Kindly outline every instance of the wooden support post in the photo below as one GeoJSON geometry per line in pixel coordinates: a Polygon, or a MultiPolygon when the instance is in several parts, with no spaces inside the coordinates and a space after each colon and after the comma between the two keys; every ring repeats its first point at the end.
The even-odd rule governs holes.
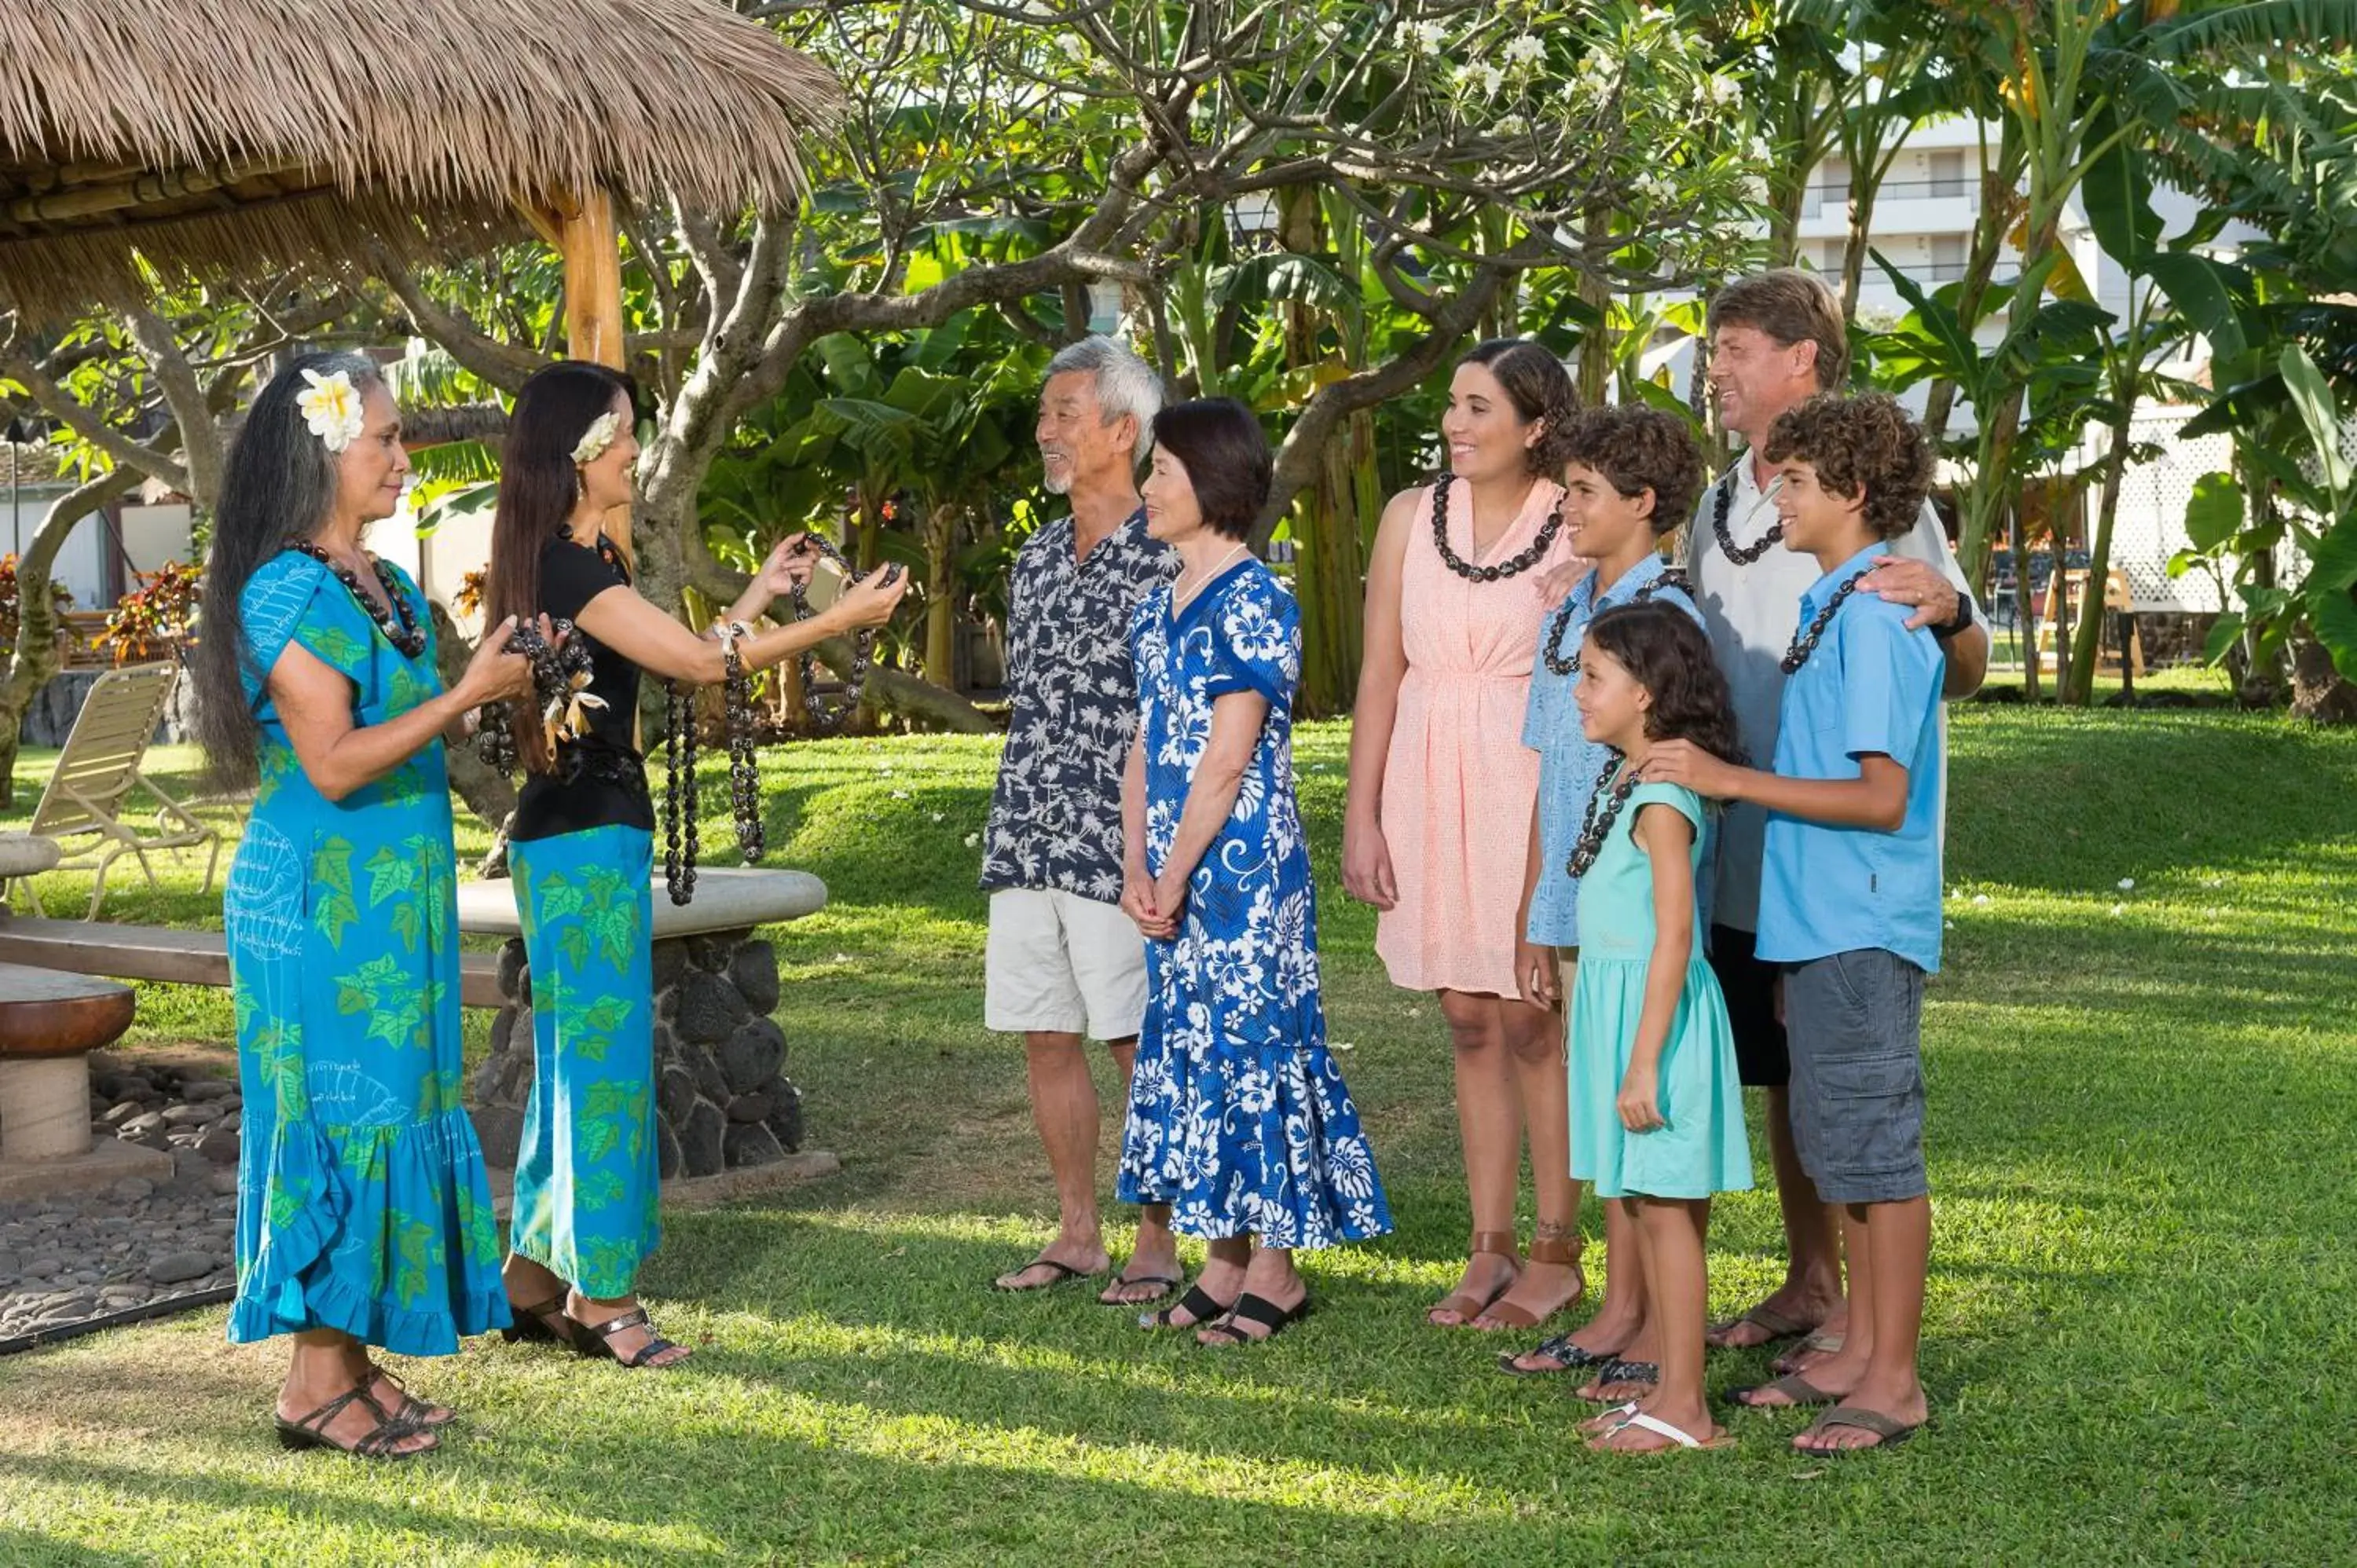
{"type": "MultiPolygon", "coordinates": [[[[544,207],[525,209],[536,227],[559,252],[564,265],[565,306],[568,357],[623,370],[625,345],[621,295],[619,236],[610,196],[600,187],[584,192],[558,193],[544,207]]],[[[627,553],[630,547],[630,510],[618,507],[606,521],[606,531],[627,553]]]]}

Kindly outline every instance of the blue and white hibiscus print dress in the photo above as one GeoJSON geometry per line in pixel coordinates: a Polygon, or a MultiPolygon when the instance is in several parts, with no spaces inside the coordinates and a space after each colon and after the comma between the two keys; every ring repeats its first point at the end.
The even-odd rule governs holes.
{"type": "Polygon", "coordinates": [[[1214,701],[1232,692],[1258,691],[1270,708],[1229,820],[1193,871],[1179,934],[1147,945],[1149,1000],[1136,1054],[1117,1191],[1124,1202],[1170,1204],[1176,1230],[1208,1240],[1254,1236],[1268,1248],[1315,1249],[1380,1235],[1393,1229],[1386,1199],[1349,1091],[1328,1048],[1319,988],[1315,890],[1293,778],[1290,708],[1300,668],[1299,607],[1264,564],[1248,559],[1222,575],[1179,609],[1167,585],[1140,600],[1130,625],[1146,757],[1146,866],[1159,875],[1210,735],[1214,701]]]}

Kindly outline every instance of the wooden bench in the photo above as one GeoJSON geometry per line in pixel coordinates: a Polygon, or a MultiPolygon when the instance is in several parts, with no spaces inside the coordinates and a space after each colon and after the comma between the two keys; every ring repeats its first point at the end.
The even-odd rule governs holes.
{"type": "MultiPolygon", "coordinates": [[[[0,964],[16,964],[79,974],[227,987],[231,983],[225,934],[219,931],[61,919],[21,918],[0,914],[0,964]]],[[[495,953],[462,953],[460,999],[465,1006],[495,1009],[500,1005],[495,953]]]]}

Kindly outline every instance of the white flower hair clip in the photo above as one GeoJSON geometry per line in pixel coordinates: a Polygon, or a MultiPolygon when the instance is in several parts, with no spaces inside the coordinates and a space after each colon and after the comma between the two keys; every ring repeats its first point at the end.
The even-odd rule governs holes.
{"type": "Polygon", "coordinates": [[[365,425],[361,395],[345,371],[324,375],[307,369],[302,372],[309,386],[296,396],[297,406],[309,430],[321,440],[328,453],[340,453],[361,435],[365,425]]]}
{"type": "Polygon", "coordinates": [[[619,428],[619,416],[609,410],[597,416],[573,450],[572,460],[577,465],[586,465],[602,456],[614,443],[619,428]]]}

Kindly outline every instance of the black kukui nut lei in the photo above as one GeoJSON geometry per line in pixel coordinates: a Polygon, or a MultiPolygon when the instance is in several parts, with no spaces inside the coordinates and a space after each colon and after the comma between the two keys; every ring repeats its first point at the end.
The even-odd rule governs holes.
{"type": "Polygon", "coordinates": [[[1870,568],[1855,574],[1839,585],[1824,607],[1806,628],[1797,631],[1781,662],[1781,671],[1789,676],[1797,672],[1805,665],[1841,607],[1870,573],[1870,568]]]}
{"type": "Polygon", "coordinates": [[[1782,541],[1785,526],[1781,517],[1750,546],[1739,547],[1734,542],[1729,525],[1730,512],[1739,465],[1738,468],[1730,468],[1721,478],[1715,490],[1713,530],[1720,549],[1729,561],[1738,565],[1748,565],[1756,562],[1782,541]]]}
{"type": "MultiPolygon", "coordinates": [[[[1561,655],[1561,644],[1566,633],[1574,607],[1567,596],[1566,601],[1553,619],[1543,651],[1544,665],[1557,676],[1577,676],[1581,667],[1581,650],[1577,649],[1567,657],[1561,655]]],[[[1691,595],[1691,587],[1682,573],[1670,568],[1653,580],[1641,586],[1628,602],[1631,604],[1646,602],[1665,589],[1674,588],[1691,595]]]]}
{"type": "Polygon", "coordinates": [[[1624,758],[1620,763],[1609,793],[1600,787],[1590,795],[1584,816],[1581,830],[1565,866],[1567,876],[1582,879],[1592,867],[1629,798],[1640,782],[1636,769],[1629,768],[1624,758]]]}
{"type": "Polygon", "coordinates": [[[392,644],[404,657],[414,659],[425,653],[428,634],[416,619],[391,567],[374,555],[368,558],[385,597],[382,604],[365,591],[357,575],[317,543],[307,540],[295,542],[292,547],[319,562],[343,585],[392,644]]]}
{"type": "Polygon", "coordinates": [[[1547,519],[1526,549],[1507,561],[1488,566],[1477,566],[1456,554],[1448,538],[1448,495],[1457,477],[1446,471],[1436,478],[1433,489],[1433,531],[1437,550],[1444,564],[1456,575],[1469,581],[1487,583],[1510,579],[1532,569],[1546,555],[1561,529],[1563,521],[1563,499],[1560,494],[1547,519]]]}
{"type": "MultiPolygon", "coordinates": [[[[840,704],[831,711],[814,692],[815,659],[807,650],[798,656],[804,706],[813,727],[828,734],[841,729],[859,708],[866,675],[871,666],[875,637],[872,628],[862,628],[853,635],[853,660],[840,704]]],[[[819,533],[805,534],[805,546],[856,576],[856,570],[842,550],[819,533]]],[[[807,600],[807,584],[797,582],[789,592],[798,623],[813,615],[807,600]]],[[[895,564],[886,566],[885,584],[896,581],[901,568],[895,564]]]]}

